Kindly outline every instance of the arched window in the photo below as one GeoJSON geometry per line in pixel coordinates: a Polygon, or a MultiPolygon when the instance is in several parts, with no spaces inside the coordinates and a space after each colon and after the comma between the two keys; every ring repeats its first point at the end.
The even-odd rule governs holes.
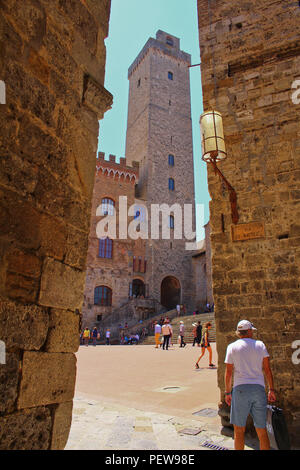
{"type": "Polygon", "coordinates": [[[135,205],[134,208],[134,219],[138,219],[142,222],[145,222],[146,220],[146,210],[145,206],[141,205],[135,205]]]}
{"type": "Polygon", "coordinates": [[[170,191],[174,191],[175,189],[175,182],[173,178],[169,178],[169,189],[170,191]]]}
{"type": "Polygon", "coordinates": [[[109,288],[105,286],[97,286],[94,291],[94,304],[96,305],[107,306],[111,306],[112,304],[112,290],[109,288]]]}
{"type": "Polygon", "coordinates": [[[168,162],[169,166],[174,166],[174,155],[170,154],[168,156],[168,162]]]}
{"type": "Polygon", "coordinates": [[[166,43],[171,46],[175,45],[174,44],[173,39],[172,38],[168,36],[166,39],[166,43]]]}
{"type": "Polygon", "coordinates": [[[174,217],[175,216],[171,215],[169,217],[169,228],[174,229],[174,217]]]}
{"type": "Polygon", "coordinates": [[[112,240],[108,238],[103,238],[99,239],[99,249],[98,256],[101,258],[112,258],[113,248],[113,240],[112,240]]]}
{"type": "Polygon", "coordinates": [[[108,198],[103,198],[101,202],[102,210],[102,215],[106,216],[107,215],[114,215],[114,209],[115,203],[112,199],[108,198]]]}

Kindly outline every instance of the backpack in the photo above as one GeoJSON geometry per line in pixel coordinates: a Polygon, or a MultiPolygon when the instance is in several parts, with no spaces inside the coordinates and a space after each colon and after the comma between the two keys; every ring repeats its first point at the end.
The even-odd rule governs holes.
{"type": "Polygon", "coordinates": [[[267,430],[270,442],[271,447],[276,450],[290,450],[290,443],[288,431],[286,423],[282,409],[272,405],[267,405],[267,430]]]}

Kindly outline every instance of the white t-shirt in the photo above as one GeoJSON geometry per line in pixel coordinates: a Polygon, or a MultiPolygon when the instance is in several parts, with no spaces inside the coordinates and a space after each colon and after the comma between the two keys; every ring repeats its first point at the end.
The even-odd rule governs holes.
{"type": "Polygon", "coordinates": [[[170,335],[172,333],[172,329],[170,324],[164,324],[162,327],[162,333],[165,337],[165,335],[170,335]]]}
{"type": "Polygon", "coordinates": [[[107,331],[106,334],[106,338],[110,338],[110,331],[107,331]]]}
{"type": "Polygon", "coordinates": [[[262,369],[263,358],[269,357],[266,347],[262,341],[251,339],[253,338],[243,338],[231,343],[227,348],[225,363],[234,365],[234,387],[243,384],[259,384],[265,387],[264,377],[262,369]]]}
{"type": "Polygon", "coordinates": [[[155,334],[159,333],[160,335],[161,331],[161,326],[162,325],[159,324],[155,325],[155,334]]]}

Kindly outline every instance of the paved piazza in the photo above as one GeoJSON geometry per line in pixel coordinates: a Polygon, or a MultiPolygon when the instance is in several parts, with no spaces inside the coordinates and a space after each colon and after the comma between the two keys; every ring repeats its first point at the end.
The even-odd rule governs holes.
{"type": "MultiPolygon", "coordinates": [[[[201,445],[208,442],[220,447],[233,448],[233,438],[221,435],[221,420],[217,415],[219,392],[217,385],[217,370],[208,368],[208,353],[201,359],[199,371],[195,369],[195,363],[202,350],[189,344],[181,350],[177,344],[165,351],[147,345],[117,346],[81,346],[77,354],[77,375],[72,424],[66,450],[198,450],[210,449],[201,445]]],[[[213,342],[213,362],[217,363],[216,347],[213,342]]],[[[247,442],[249,450],[256,448],[256,442],[247,442]]]]}

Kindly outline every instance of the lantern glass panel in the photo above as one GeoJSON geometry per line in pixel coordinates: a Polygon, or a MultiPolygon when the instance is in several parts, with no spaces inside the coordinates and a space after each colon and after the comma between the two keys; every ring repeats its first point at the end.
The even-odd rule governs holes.
{"type": "Polygon", "coordinates": [[[201,116],[200,121],[201,130],[202,136],[202,155],[204,160],[211,160],[213,152],[215,160],[222,160],[226,158],[226,149],[225,145],[222,118],[221,114],[215,111],[208,111],[201,116]]]}

